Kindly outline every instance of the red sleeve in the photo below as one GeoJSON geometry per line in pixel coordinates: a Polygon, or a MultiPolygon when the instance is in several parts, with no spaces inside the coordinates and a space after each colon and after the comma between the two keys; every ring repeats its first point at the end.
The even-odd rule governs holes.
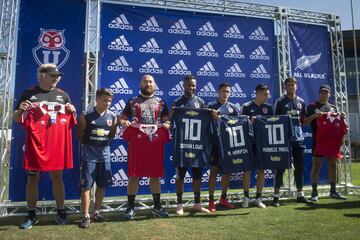
{"type": "Polygon", "coordinates": [[[71,115],[70,119],[69,128],[72,129],[77,123],[75,115],[75,113],[70,113],[71,115]]]}
{"type": "Polygon", "coordinates": [[[130,141],[131,129],[131,127],[127,127],[123,132],[122,135],[123,139],[128,142],[130,141]]]}

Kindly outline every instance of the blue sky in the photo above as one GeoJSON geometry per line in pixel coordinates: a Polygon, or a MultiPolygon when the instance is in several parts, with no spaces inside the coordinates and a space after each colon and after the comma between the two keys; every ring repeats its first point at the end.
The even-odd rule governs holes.
{"type": "MultiPolygon", "coordinates": [[[[351,30],[352,28],[350,0],[300,0],[302,1],[296,0],[242,0],[242,2],[254,3],[267,5],[288,7],[292,8],[308,10],[317,12],[330,13],[335,14],[340,16],[341,22],[342,30],[351,30]]],[[[354,17],[355,29],[360,29],[360,0],[353,0],[354,17]]]]}

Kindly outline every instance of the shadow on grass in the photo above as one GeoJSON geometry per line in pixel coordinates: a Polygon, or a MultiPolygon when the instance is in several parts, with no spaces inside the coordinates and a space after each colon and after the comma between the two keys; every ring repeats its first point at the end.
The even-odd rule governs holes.
{"type": "Polygon", "coordinates": [[[307,210],[326,209],[347,209],[360,208],[360,202],[358,201],[337,201],[339,202],[323,203],[314,203],[305,205],[302,207],[298,207],[294,209],[296,210],[303,210],[307,211],[307,210]]]}
{"type": "Polygon", "coordinates": [[[344,214],[345,217],[356,218],[360,218],[360,214],[344,214]]]}

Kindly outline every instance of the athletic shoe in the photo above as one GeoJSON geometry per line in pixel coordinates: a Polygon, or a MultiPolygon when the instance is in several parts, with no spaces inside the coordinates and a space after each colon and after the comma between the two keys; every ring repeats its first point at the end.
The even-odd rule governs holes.
{"type": "Polygon", "coordinates": [[[210,211],[207,209],[203,207],[202,207],[201,203],[195,203],[193,207],[193,210],[197,212],[203,213],[210,214],[210,211]]]}
{"type": "Polygon", "coordinates": [[[215,213],[216,211],[216,209],[214,201],[209,201],[208,209],[211,213],[215,213]]]}
{"type": "Polygon", "coordinates": [[[338,192],[334,191],[336,192],[331,192],[330,195],[330,197],[338,200],[347,200],[347,197],[343,196],[338,192]]]}
{"type": "Polygon", "coordinates": [[[249,203],[250,199],[247,197],[246,196],[243,200],[242,204],[242,208],[248,208],[249,207],[249,203]]]}
{"type": "Polygon", "coordinates": [[[32,226],[37,224],[38,222],[38,220],[36,216],[32,217],[28,216],[26,216],[24,222],[19,225],[19,228],[22,229],[28,229],[32,228],[32,226]]]}
{"type": "Polygon", "coordinates": [[[278,197],[274,197],[273,199],[272,206],[277,207],[281,206],[280,205],[279,198],[278,197]]]}
{"type": "Polygon", "coordinates": [[[79,226],[81,228],[88,228],[90,224],[90,217],[88,216],[84,216],[82,219],[82,220],[79,226]]]}
{"type": "Polygon", "coordinates": [[[61,211],[60,209],[55,217],[55,220],[58,225],[66,225],[68,223],[67,214],[65,211],[65,210],[62,209],[61,211]]]}
{"type": "Polygon", "coordinates": [[[300,197],[297,197],[296,201],[299,203],[303,203],[307,204],[308,203],[313,203],[307,199],[303,196],[298,196],[300,197]]]}
{"type": "Polygon", "coordinates": [[[183,204],[177,204],[176,211],[175,210],[176,215],[181,216],[184,214],[183,209],[183,204]]]}
{"type": "Polygon", "coordinates": [[[235,206],[230,203],[226,198],[220,198],[219,203],[221,206],[231,209],[235,209],[235,206]]]}
{"type": "Polygon", "coordinates": [[[93,213],[91,217],[91,219],[95,222],[104,222],[109,220],[105,217],[105,216],[100,213],[100,212],[97,211],[93,213]]]}
{"type": "Polygon", "coordinates": [[[319,194],[315,193],[312,192],[311,196],[310,201],[314,202],[318,202],[319,200],[318,195],[319,194]]]}
{"type": "Polygon", "coordinates": [[[132,208],[127,208],[124,215],[124,219],[128,221],[133,219],[135,215],[134,209],[132,208]]]}
{"type": "Polygon", "coordinates": [[[256,204],[258,208],[266,208],[266,205],[263,203],[261,198],[257,198],[255,201],[255,205],[256,204]]]}
{"type": "Polygon", "coordinates": [[[153,208],[152,213],[153,215],[161,218],[165,218],[168,217],[168,214],[164,208],[160,207],[161,208],[153,208]]]}

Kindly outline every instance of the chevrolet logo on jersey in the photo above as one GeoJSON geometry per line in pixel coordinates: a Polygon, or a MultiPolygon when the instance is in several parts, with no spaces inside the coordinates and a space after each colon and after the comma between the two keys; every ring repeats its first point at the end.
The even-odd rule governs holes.
{"type": "Polygon", "coordinates": [[[229,125],[233,125],[237,123],[239,121],[235,119],[230,119],[232,120],[228,120],[227,123],[229,125]]]}
{"type": "Polygon", "coordinates": [[[232,162],[233,160],[233,164],[242,164],[243,163],[243,159],[233,159],[232,162]]]}
{"type": "Polygon", "coordinates": [[[186,115],[193,116],[191,117],[199,115],[199,113],[194,111],[188,111],[187,110],[186,115]]]}
{"type": "Polygon", "coordinates": [[[108,135],[110,131],[103,129],[94,129],[93,131],[92,129],[92,134],[99,136],[106,136],[108,135]]]}
{"type": "Polygon", "coordinates": [[[288,111],[287,113],[292,116],[295,116],[300,114],[300,111],[296,110],[293,109],[293,110],[288,111]]]}
{"type": "Polygon", "coordinates": [[[195,153],[189,152],[185,152],[185,157],[188,158],[196,158],[196,157],[195,153]]]}
{"type": "Polygon", "coordinates": [[[277,162],[281,161],[281,158],[278,156],[271,156],[271,161],[273,162],[277,162]]]}
{"type": "Polygon", "coordinates": [[[274,122],[279,120],[281,118],[277,117],[271,117],[266,120],[269,122],[274,122]]]}

